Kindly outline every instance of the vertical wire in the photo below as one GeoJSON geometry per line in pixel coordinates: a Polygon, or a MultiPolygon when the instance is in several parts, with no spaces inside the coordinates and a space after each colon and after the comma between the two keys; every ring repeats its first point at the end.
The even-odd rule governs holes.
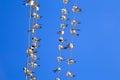
{"type": "MultiPolygon", "coordinates": [[[[36,24],[37,23],[37,19],[33,18],[33,20],[32,20],[32,28],[34,24],[36,24]]],[[[36,31],[34,33],[32,33],[32,37],[36,37],[36,31]]],[[[33,67],[31,67],[31,71],[34,72],[34,68],[33,67]]],[[[37,11],[36,10],[33,10],[33,12],[37,13],[37,11]]],[[[31,62],[34,62],[34,60],[33,59],[31,59],[31,62]]],[[[35,0],[35,3],[37,3],[37,0],[35,0]]],[[[36,42],[33,42],[33,43],[36,43],[36,42]]],[[[34,75],[32,75],[32,78],[34,75]]],[[[33,28],[34,29],[34,28],[33,28]]],[[[35,29],[36,30],[36,29],[35,29]]]]}
{"type": "MultiPolygon", "coordinates": [[[[72,47],[70,50],[70,54],[69,59],[72,59],[73,51],[72,47]]],[[[74,35],[72,35],[71,38],[71,42],[74,46],[74,35]]],[[[74,12],[73,16],[73,20],[77,19],[76,18],[76,12],[74,12]]],[[[73,6],[76,6],[77,4],[77,0],[75,0],[73,4],[73,6]]],[[[68,64],[68,71],[70,71],[70,64],[68,64]]],[[[73,24],[71,28],[74,29],[75,26],[73,24]]],[[[69,78],[67,79],[69,80],[69,78]]]]}
{"type": "MultiPolygon", "coordinates": [[[[59,56],[62,56],[62,50],[59,51],[59,56]]],[[[58,72],[57,76],[60,77],[60,72],[58,72]]],[[[60,67],[60,63],[62,62],[58,62],[58,67],[60,67]]],[[[64,4],[63,8],[66,8],[66,5],[64,4]]],[[[62,21],[62,25],[63,24],[66,22],[62,21]]],[[[63,42],[60,42],[60,44],[61,46],[63,42]]],[[[65,29],[61,28],[61,31],[65,29]]],[[[61,34],[60,37],[63,37],[61,34]]],[[[63,14],[62,13],[62,15],[63,15],[63,14]]]]}
{"type": "MultiPolygon", "coordinates": [[[[32,23],[31,21],[32,25],[32,29],[33,29],[34,19],[32,16],[32,23]]],[[[34,72],[34,68],[32,67],[31,66],[31,71],[34,72]]],[[[35,61],[31,58],[30,62],[31,62],[35,61]]],[[[32,34],[32,37],[34,37],[34,31],[32,34]]],[[[32,11],[34,14],[33,8],[32,6],[32,11]]],[[[33,74],[32,77],[34,76],[33,74]]],[[[32,45],[32,44],[31,43],[31,45],[32,45]]]]}
{"type": "MultiPolygon", "coordinates": [[[[31,5],[30,8],[28,21],[28,30],[30,30],[31,22],[30,24],[31,20],[31,5]]],[[[27,58],[26,61],[26,71],[27,73],[28,65],[29,57],[27,53],[26,58],[27,58]]],[[[30,46],[30,32],[28,32],[28,49],[30,46]]],[[[29,79],[28,78],[27,74],[25,74],[25,80],[29,79]]]]}
{"type": "MultiPolygon", "coordinates": [[[[65,4],[64,5],[65,10],[67,8],[66,5],[67,4],[69,3],[67,3],[65,4]]],[[[68,64],[68,68],[67,66],[68,72],[70,67],[68,64]]],[[[69,80],[69,77],[66,79],[69,80]]],[[[70,13],[66,14],[69,15],[69,14],[70,13]]],[[[67,9],[67,11],[68,11],[68,10],[67,9]]]]}
{"type": "MultiPolygon", "coordinates": [[[[73,34],[71,38],[71,44],[72,42],[74,47],[74,40],[75,36],[73,34]]],[[[70,59],[72,59],[73,52],[73,48],[71,48],[70,51],[70,59]]],[[[73,20],[76,20],[76,12],[73,12],[73,20]]],[[[73,4],[73,6],[77,6],[77,1],[79,0],[75,0],[73,4]]],[[[75,29],[76,24],[75,26],[73,26],[75,25],[72,25],[72,29],[75,29]]],[[[69,63],[69,65],[70,65],[70,64],[69,63]]]]}

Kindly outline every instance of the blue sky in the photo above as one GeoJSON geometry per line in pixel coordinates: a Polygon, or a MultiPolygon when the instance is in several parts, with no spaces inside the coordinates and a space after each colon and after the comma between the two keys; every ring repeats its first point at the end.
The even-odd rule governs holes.
{"type": "MultiPolygon", "coordinates": [[[[82,24],[77,27],[81,29],[80,36],[75,38],[75,47],[73,51],[74,55],[73,57],[79,62],[75,64],[72,67],[72,72],[76,74],[76,78],[70,80],[120,80],[120,26],[120,4],[119,6],[120,1],[118,0],[79,0],[79,6],[82,8],[83,12],[78,14],[77,15],[77,19],[82,22],[80,23],[82,24]]],[[[1,43],[0,50],[0,79],[3,80],[22,80],[24,79],[24,75],[23,68],[25,65],[26,53],[25,53],[27,46],[27,20],[28,8],[22,5],[23,4],[22,0],[1,0],[0,5],[0,24],[1,28],[0,35],[0,45],[1,43]]],[[[57,76],[51,71],[57,67],[57,63],[56,58],[58,54],[58,48],[57,50],[58,41],[58,34],[54,34],[59,30],[59,26],[60,22],[59,17],[61,15],[60,10],[63,6],[60,0],[39,0],[40,6],[40,11],[39,13],[44,17],[38,22],[42,24],[43,24],[43,29],[39,30],[38,36],[43,39],[42,40],[40,44],[42,46],[39,50],[40,61],[37,61],[40,63],[41,67],[35,70],[37,71],[36,75],[38,76],[38,80],[42,79],[43,80],[53,80],[57,76]]],[[[64,77],[62,77],[62,80],[66,80],[65,74],[60,74],[64,77]]],[[[63,63],[62,67],[67,66],[65,65],[67,64],[63,63]]],[[[63,54],[63,55],[67,55],[67,52],[63,54]]],[[[63,69],[63,72],[64,73],[64,71],[67,69],[63,69]]],[[[70,33],[66,33],[67,36],[70,33]]],[[[67,7],[70,8],[70,6],[67,7]]]]}

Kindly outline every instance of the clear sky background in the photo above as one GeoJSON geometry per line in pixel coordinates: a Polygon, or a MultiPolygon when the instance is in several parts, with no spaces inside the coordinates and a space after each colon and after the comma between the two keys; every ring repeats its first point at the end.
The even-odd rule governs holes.
{"type": "MultiPolygon", "coordinates": [[[[81,23],[82,24],[76,27],[81,29],[80,33],[80,37],[76,37],[75,41],[74,56],[73,56],[78,62],[72,66],[72,72],[76,74],[76,78],[70,80],[120,80],[120,26],[120,0],[79,0],[79,4],[78,4],[83,10],[83,12],[77,14],[77,18],[81,23]]],[[[28,8],[24,6],[22,0],[1,0],[0,3],[0,46],[0,80],[24,80],[24,75],[23,68],[25,65],[26,56],[27,40],[27,28],[28,12],[28,8]]],[[[51,71],[53,70],[57,67],[57,63],[56,58],[58,54],[58,48],[57,50],[58,41],[58,37],[59,37],[56,33],[59,29],[59,25],[61,22],[59,19],[60,14],[61,16],[60,9],[62,8],[63,4],[62,5],[62,0],[39,0],[40,6],[40,11],[39,13],[44,17],[38,22],[42,24],[43,24],[43,29],[39,30],[38,31],[38,37],[42,38],[41,44],[40,42],[41,47],[38,54],[41,58],[39,62],[41,66],[41,67],[36,69],[36,75],[38,76],[38,80],[53,80],[57,76],[51,71]]],[[[66,63],[63,63],[63,68],[61,76],[63,75],[62,80],[66,79],[65,75],[66,69],[66,63]]],[[[62,55],[68,55],[69,53],[70,52],[66,52],[62,55]]],[[[69,32],[64,35],[69,35],[69,32]]],[[[70,6],[67,7],[70,9],[70,6]]]]}

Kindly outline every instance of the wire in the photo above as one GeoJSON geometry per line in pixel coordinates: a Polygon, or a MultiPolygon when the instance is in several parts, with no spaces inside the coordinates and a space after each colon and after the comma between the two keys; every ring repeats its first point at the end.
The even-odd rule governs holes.
{"type": "MultiPolygon", "coordinates": [[[[31,5],[30,7],[29,15],[28,22],[28,29],[29,30],[30,30],[31,22],[31,5]]],[[[29,59],[28,54],[26,56],[27,60],[26,58],[26,71],[27,73],[29,59]]],[[[30,46],[30,33],[28,30],[28,45],[28,49],[30,46]]],[[[25,74],[25,80],[29,79],[28,78],[27,74],[25,74]]]]}

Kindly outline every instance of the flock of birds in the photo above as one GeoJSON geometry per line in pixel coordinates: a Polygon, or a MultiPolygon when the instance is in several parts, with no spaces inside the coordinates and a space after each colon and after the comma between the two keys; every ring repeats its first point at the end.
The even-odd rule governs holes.
{"type": "MultiPolygon", "coordinates": [[[[75,28],[76,25],[80,24],[80,22],[76,20],[76,14],[77,12],[81,12],[81,8],[78,7],[76,3],[77,3],[77,0],[75,0],[75,2],[71,9],[74,14],[73,20],[69,23],[67,22],[65,22],[70,20],[67,16],[70,12],[68,10],[66,6],[70,1],[71,0],[63,0],[64,7],[61,10],[62,16],[60,18],[62,22],[60,25],[60,29],[62,29],[56,33],[60,35],[60,36],[58,40],[59,40],[60,44],[59,43],[58,48],[60,52],[58,58],[57,56],[58,66],[55,70],[52,70],[56,73],[58,73],[58,76],[54,79],[56,80],[60,80],[60,75],[59,75],[61,71],[61,65],[60,67],[61,62],[66,61],[67,61],[68,67],[68,71],[66,72],[66,76],[69,77],[70,77],[74,78],[75,76],[70,70],[70,65],[77,62],[75,61],[77,60],[72,59],[72,54],[73,54],[72,50],[74,47],[73,38],[70,42],[70,43],[65,46],[63,46],[63,43],[67,41],[69,41],[63,37],[64,33],[65,33],[65,29],[70,25],[72,26],[70,30],[70,34],[72,35],[71,39],[72,38],[75,36],[79,36],[78,30],[79,32],[80,30],[75,28]],[[61,51],[66,49],[70,49],[70,55],[69,59],[65,60],[62,56],[61,51]]],[[[37,66],[41,66],[35,61],[39,59],[40,58],[36,55],[37,51],[37,47],[38,49],[39,47],[38,41],[39,42],[42,40],[38,38],[37,39],[36,33],[37,29],[41,28],[43,27],[39,24],[38,23],[38,19],[42,18],[43,17],[38,14],[39,9],[39,5],[37,0],[27,0],[25,5],[28,6],[29,6],[30,10],[29,12],[30,14],[29,13],[28,28],[28,47],[26,51],[27,54],[26,67],[23,68],[23,69],[25,73],[25,80],[37,80],[37,79],[34,73],[34,68],[39,67],[37,66]]]]}
{"type": "Polygon", "coordinates": [[[27,79],[32,80],[37,80],[37,79],[34,73],[34,69],[39,66],[40,66],[37,62],[37,60],[40,58],[36,55],[37,51],[37,48],[39,48],[39,46],[38,42],[42,41],[40,40],[42,39],[37,38],[36,34],[37,30],[38,29],[43,27],[39,24],[38,23],[38,19],[42,18],[43,17],[38,14],[39,9],[39,5],[37,0],[27,0],[25,3],[26,6],[29,6],[30,10],[29,13],[28,28],[28,47],[26,51],[27,55],[26,67],[23,68],[23,69],[25,73],[25,80],[29,80],[27,79]]]}
{"type": "Polygon", "coordinates": [[[76,29],[75,25],[76,27],[79,23],[80,25],[80,22],[76,20],[76,14],[77,12],[81,12],[83,10],[77,6],[77,0],[74,0],[74,2],[71,11],[72,9],[73,15],[74,13],[73,18],[73,20],[69,23],[70,18],[69,20],[68,16],[70,16],[70,11],[68,11],[67,7],[66,7],[71,0],[63,0],[63,4],[64,6],[61,10],[61,12],[62,16],[60,18],[62,22],[60,25],[60,31],[57,32],[58,35],[59,33],[59,39],[60,45],[59,43],[58,48],[60,52],[59,51],[59,56],[57,57],[58,67],[54,70],[53,70],[56,74],[57,72],[57,78],[56,76],[55,80],[61,80],[60,76],[61,77],[60,73],[61,71],[61,64],[60,66],[61,62],[66,61],[68,65],[68,70],[67,68],[66,77],[67,75],[68,79],[70,78],[74,78],[75,77],[75,73],[74,75],[70,70],[70,65],[76,63],[76,59],[75,61],[72,57],[73,52],[72,51],[73,47],[74,49],[74,45],[73,41],[74,41],[73,37],[75,36],[79,36],[78,30],[79,32],[80,30],[81,29],[76,29]],[[72,36],[71,35],[71,40],[68,40],[63,37],[63,36],[65,33],[65,28],[66,30],[68,26],[72,26],[70,29],[70,33],[72,36]],[[66,59],[62,57],[62,50],[67,50],[65,49],[70,49],[70,54],[69,59],[66,60],[66,59]],[[70,41],[70,43],[65,46],[62,44],[67,41],[70,41]]]}

